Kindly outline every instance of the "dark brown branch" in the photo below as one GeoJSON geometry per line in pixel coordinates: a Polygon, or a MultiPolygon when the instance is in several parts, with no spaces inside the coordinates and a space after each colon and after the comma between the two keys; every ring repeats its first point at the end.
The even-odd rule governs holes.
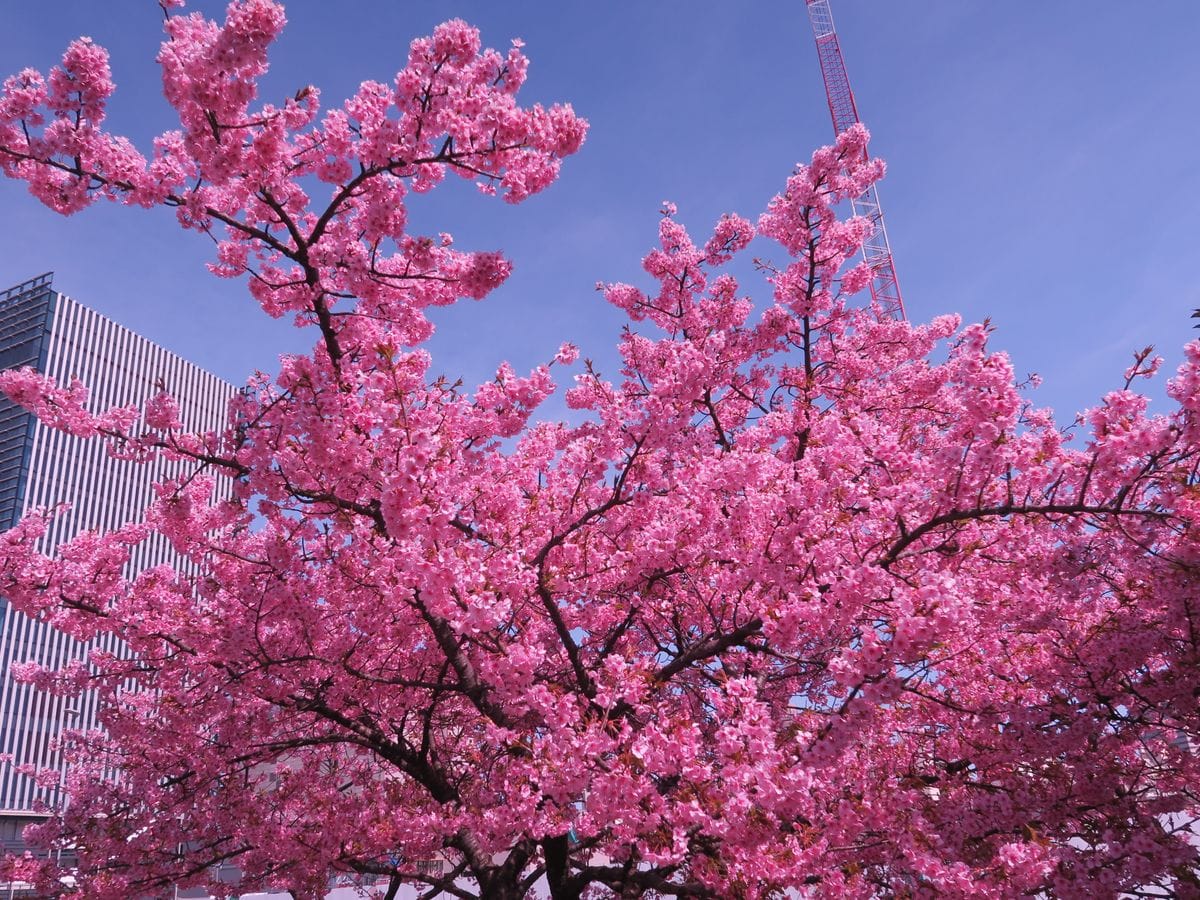
{"type": "Polygon", "coordinates": [[[901,536],[891,547],[878,564],[885,569],[895,562],[903,551],[931,531],[943,525],[992,517],[1015,515],[1045,516],[1054,515],[1078,516],[1085,515],[1126,515],[1165,518],[1166,514],[1157,510],[1126,508],[1120,505],[1119,500],[1109,505],[1092,505],[1080,503],[1064,504],[1008,504],[964,510],[952,510],[932,518],[910,531],[901,530],[901,536]]]}

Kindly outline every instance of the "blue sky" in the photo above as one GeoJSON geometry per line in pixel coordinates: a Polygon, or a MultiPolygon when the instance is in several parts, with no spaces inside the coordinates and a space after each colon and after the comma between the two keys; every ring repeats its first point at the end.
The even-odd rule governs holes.
{"type": "MultiPolygon", "coordinates": [[[[890,172],[880,189],[909,316],[918,322],[948,311],[997,325],[993,346],[1010,352],[1019,374],[1038,372],[1045,380],[1035,397],[1065,421],[1119,383],[1131,350],[1153,342],[1174,369],[1200,299],[1197,237],[1200,233],[1200,2],[1159,0],[1134,5],[1096,2],[998,3],[993,0],[832,0],[835,17],[861,113],[890,172]]],[[[706,0],[601,3],[295,0],[263,93],[270,100],[315,83],[326,106],[338,103],[364,78],[389,81],[405,59],[409,39],[456,15],[481,27],[485,44],[502,47],[519,35],[532,61],[525,101],[571,101],[593,126],[587,143],[550,191],[516,208],[488,200],[456,181],[413,208],[414,223],[427,232],[453,231],[461,248],[503,249],[517,267],[508,284],[481,304],[463,304],[438,316],[434,368],[478,382],[506,358],[521,370],[550,358],[561,341],[572,340],[610,372],[620,319],[593,291],[597,280],[639,281],[662,199],[673,200],[698,237],[726,210],[756,217],[796,163],[832,136],[804,2],[717,3],[706,0]]],[[[98,205],[66,220],[35,203],[21,184],[0,181],[0,287],[54,269],[58,289],[236,383],[253,369],[273,370],[278,353],[306,349],[312,338],[262,316],[240,282],[216,280],[203,269],[211,250],[202,237],[176,229],[171,213],[98,205]]],[[[110,124],[146,147],[152,135],[173,126],[153,59],[160,39],[159,12],[152,0],[106,4],[77,0],[38,4],[0,0],[0,68],[5,76],[27,65],[49,69],[70,39],[85,33],[111,50],[118,91],[110,105],[110,124]]],[[[219,16],[224,4],[194,1],[189,7],[219,16]]]]}

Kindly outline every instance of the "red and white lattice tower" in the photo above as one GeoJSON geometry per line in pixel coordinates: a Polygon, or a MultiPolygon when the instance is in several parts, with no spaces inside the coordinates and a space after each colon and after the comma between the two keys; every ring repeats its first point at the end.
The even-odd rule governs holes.
{"type": "MultiPolygon", "coordinates": [[[[834,25],[829,0],[806,0],[808,14],[812,25],[830,110],[836,135],[860,121],[834,25]]],[[[901,319],[906,317],[878,194],[873,185],[851,202],[854,213],[866,217],[873,226],[872,234],[864,244],[863,254],[874,275],[870,285],[872,297],[883,315],[901,319]]]]}

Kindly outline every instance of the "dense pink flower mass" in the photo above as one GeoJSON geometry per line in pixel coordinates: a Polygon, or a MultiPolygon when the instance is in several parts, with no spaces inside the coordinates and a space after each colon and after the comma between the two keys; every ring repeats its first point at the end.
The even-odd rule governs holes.
{"type": "MultiPolygon", "coordinates": [[[[159,62],[181,129],[159,136],[149,159],[103,126],[112,86],[104,51],[82,39],[48,77],[29,69],[7,80],[0,102],[0,165],[55,210],[71,214],[99,198],[174,209],[181,225],[217,239],[216,274],[247,279],[262,309],[317,328],[316,348],[251,381],[223,435],[185,434],[172,398],[95,415],[82,385],[53,385],[31,372],[4,372],[0,387],[58,428],[104,440],[122,457],[194,461],[198,474],[164,483],[144,522],[105,536],[84,534],[49,561],[30,549],[41,515],[0,537],[0,592],[19,608],[82,638],[113,632],[137,654],[52,673],[21,665],[14,674],[57,692],[100,691],[105,732],[68,735],[70,804],[31,836],[76,851],[78,889],[94,899],[164,895],[172,884],[205,884],[220,860],[241,868],[239,893],[271,886],[318,898],[331,872],[376,874],[470,896],[517,899],[541,879],[554,898],[849,896],[1111,897],[1138,887],[1159,896],[1200,896],[1196,847],[1200,674],[1200,343],[1170,386],[1178,409],[1154,418],[1128,382],[1066,434],[1026,400],[1005,355],[988,350],[988,328],[944,316],[924,326],[879,318],[856,298],[871,274],[852,263],[869,226],[836,210],[883,174],[856,127],[797,168],[757,222],[730,215],[697,242],[665,205],[644,285],[604,284],[604,298],[629,314],[616,381],[583,364],[566,394],[576,425],[533,419],[556,385],[550,368],[578,365],[574,345],[525,376],[506,365],[473,392],[430,375],[426,307],[484,296],[507,276],[507,260],[406,232],[406,203],[453,172],[517,202],[549,185],[586,132],[569,107],[518,106],[525,56],[480,49],[477,31],[456,21],[413,43],[406,68],[322,115],[311,86],[279,105],[257,105],[257,85],[284,14],[271,0],[232,2],[225,24],[171,14],[159,62]],[[756,305],[728,269],[756,236],[776,241],[781,262],[759,264],[773,292],[756,305]],[[159,567],[128,578],[124,562],[152,530],[166,535],[200,575],[159,567]],[[235,500],[211,503],[213,476],[235,477],[235,500]],[[420,862],[438,856],[450,864],[441,876],[420,862]]],[[[9,861],[9,870],[63,891],[53,862],[9,861]]],[[[1130,382],[1156,368],[1145,353],[1126,375],[1130,382]]]]}

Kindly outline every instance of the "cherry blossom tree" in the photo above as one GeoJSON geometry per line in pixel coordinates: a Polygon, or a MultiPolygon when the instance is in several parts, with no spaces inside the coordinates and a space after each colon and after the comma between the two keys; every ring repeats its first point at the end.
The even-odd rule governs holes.
{"type": "Polygon", "coordinates": [[[99,200],[173,209],[181,226],[216,240],[216,275],[244,278],[264,311],[315,331],[315,349],[251,380],[223,434],[187,434],[168,395],[135,409],[91,410],[85,388],[20,371],[0,375],[3,390],[56,427],[103,441],[122,458],[190,464],[186,476],[164,480],[144,518],[108,535],[82,534],[49,560],[31,549],[54,510],[32,515],[0,539],[0,591],[17,607],[82,639],[115,633],[132,655],[99,654],[65,671],[14,670],[47,691],[100,693],[104,730],[67,734],[69,804],[29,837],[75,853],[70,873],[48,860],[9,860],[7,869],[54,891],[107,899],[162,894],[172,885],[208,884],[221,861],[241,869],[239,892],[275,887],[318,898],[332,873],[355,873],[420,884],[426,896],[519,898],[539,884],[553,897],[978,896],[1200,896],[1196,847],[1200,586],[1200,342],[1168,386],[1178,408],[1155,417],[1131,386],[1159,365],[1143,351],[1123,384],[1066,432],[1030,402],[1004,354],[988,350],[988,328],[944,316],[922,326],[880,317],[862,297],[871,272],[851,263],[870,227],[839,206],[883,175],[857,126],[797,168],[755,223],[730,214],[697,242],[665,205],[643,286],[604,284],[603,298],[628,314],[618,379],[608,380],[568,344],[526,376],[506,365],[475,391],[432,374],[426,308],[487,295],[509,272],[505,259],[406,231],[408,195],[434,189],[449,172],[516,203],[549,185],[586,132],[569,107],[518,106],[525,56],[480,49],[478,32],[455,20],[416,42],[393,83],[366,82],[343,106],[321,113],[313,86],[277,105],[257,105],[256,87],[284,14],[272,0],[234,0],[222,25],[164,5],[163,85],[182,127],[157,138],[150,158],[103,126],[112,84],[104,50],[77,40],[47,77],[29,69],[7,80],[0,102],[0,167],[66,215],[99,200]],[[132,547],[159,532],[201,573],[126,570],[132,547]],[[781,261],[758,263],[770,293],[755,303],[729,271],[756,236],[774,242],[781,261]],[[552,366],[572,370],[572,425],[535,418],[556,387],[552,366]],[[217,478],[234,479],[234,499],[212,501],[217,478]]]}

